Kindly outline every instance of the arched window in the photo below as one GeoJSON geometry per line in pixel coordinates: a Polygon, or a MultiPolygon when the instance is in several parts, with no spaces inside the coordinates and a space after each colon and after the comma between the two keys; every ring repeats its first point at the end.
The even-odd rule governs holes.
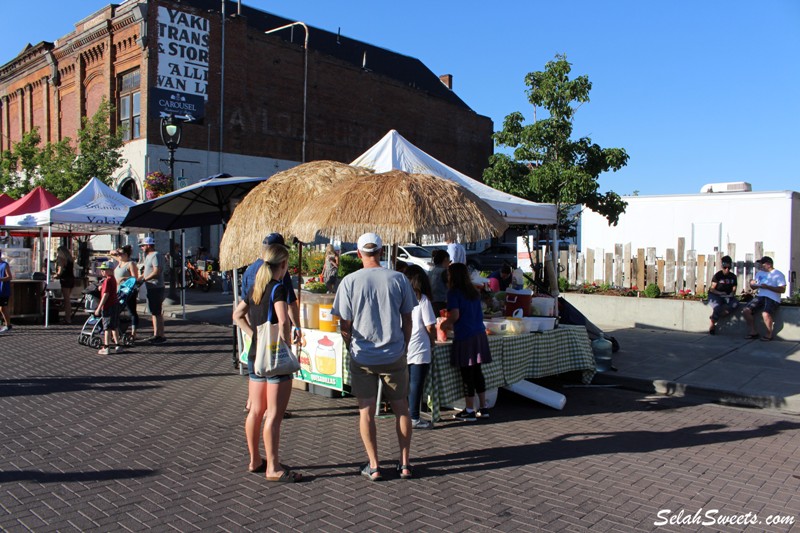
{"type": "Polygon", "coordinates": [[[119,191],[122,195],[136,202],[140,202],[141,198],[136,180],[131,177],[128,177],[120,184],[119,191]]]}

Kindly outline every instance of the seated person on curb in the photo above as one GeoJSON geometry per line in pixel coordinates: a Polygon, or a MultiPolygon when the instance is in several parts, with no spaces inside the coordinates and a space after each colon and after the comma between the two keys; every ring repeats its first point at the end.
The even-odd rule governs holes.
{"type": "Polygon", "coordinates": [[[510,285],[512,280],[512,270],[510,266],[504,263],[500,270],[492,272],[488,277],[488,281],[489,287],[492,292],[506,291],[510,285]]]}
{"type": "Polygon", "coordinates": [[[97,355],[107,355],[112,352],[119,353],[123,351],[119,341],[118,326],[118,310],[117,287],[116,279],[113,274],[114,264],[108,261],[103,263],[98,267],[104,277],[100,286],[100,300],[97,308],[94,313],[96,317],[102,317],[104,341],[103,345],[97,355]],[[110,348],[110,341],[113,337],[114,349],[110,348]]]}
{"type": "Polygon", "coordinates": [[[710,320],[709,334],[715,334],[716,329],[716,325],[720,318],[726,316],[738,308],[740,302],[736,299],[737,279],[736,275],[731,272],[732,260],[730,256],[724,256],[721,260],[722,269],[714,274],[708,294],[708,304],[712,309],[710,320]]]}
{"type": "Polygon", "coordinates": [[[779,308],[781,296],[786,290],[786,280],[784,274],[774,268],[772,257],[765,256],[760,259],[762,274],[750,282],[751,289],[758,289],[758,295],[749,302],[742,313],[748,326],[748,334],[746,338],[751,339],[757,338],[758,334],[755,328],[753,313],[763,309],[762,316],[768,333],[760,340],[769,341],[773,340],[774,317],[779,308]]]}

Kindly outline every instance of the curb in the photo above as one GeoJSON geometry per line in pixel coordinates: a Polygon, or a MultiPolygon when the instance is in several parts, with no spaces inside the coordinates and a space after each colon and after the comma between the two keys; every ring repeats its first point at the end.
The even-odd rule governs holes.
{"type": "Polygon", "coordinates": [[[753,408],[772,409],[789,414],[800,414],[800,404],[793,405],[787,402],[785,397],[770,395],[751,395],[737,391],[729,391],[697,386],[666,380],[655,379],[651,380],[627,376],[615,376],[610,373],[597,373],[592,383],[604,385],[616,385],[626,389],[669,396],[690,398],[695,397],[709,399],[716,403],[733,406],[753,408]]]}

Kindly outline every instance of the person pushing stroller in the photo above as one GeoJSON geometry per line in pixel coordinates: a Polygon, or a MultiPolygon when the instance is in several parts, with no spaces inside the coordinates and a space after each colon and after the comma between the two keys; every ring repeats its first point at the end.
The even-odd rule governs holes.
{"type": "Polygon", "coordinates": [[[119,310],[117,292],[117,284],[114,274],[114,264],[107,261],[102,263],[99,267],[103,277],[100,287],[100,300],[94,315],[102,318],[103,332],[104,341],[102,346],[98,352],[98,355],[108,355],[112,351],[109,341],[113,338],[114,345],[113,352],[120,353],[123,349],[119,340],[118,323],[119,310]]]}

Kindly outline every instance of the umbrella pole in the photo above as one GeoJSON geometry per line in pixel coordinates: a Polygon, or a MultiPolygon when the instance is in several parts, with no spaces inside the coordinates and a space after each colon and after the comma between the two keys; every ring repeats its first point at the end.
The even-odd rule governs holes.
{"type": "MultiPolygon", "coordinates": [[[[303,243],[298,240],[298,270],[299,276],[297,296],[298,314],[301,317],[302,309],[301,305],[302,289],[302,255],[303,243]]],[[[298,358],[300,357],[301,353],[301,344],[296,344],[296,350],[298,358]]],[[[296,324],[297,328],[301,327],[301,324],[296,324]]],[[[294,291],[293,285],[290,289],[294,291]]],[[[299,320],[302,322],[302,319],[299,320]]]]}
{"type": "Polygon", "coordinates": [[[52,230],[52,226],[48,226],[47,262],[46,269],[46,279],[45,294],[46,298],[45,305],[45,328],[49,328],[49,319],[50,297],[50,289],[49,291],[50,279],[51,263],[50,259],[51,253],[52,230]]]}
{"type": "Polygon", "coordinates": [[[182,308],[182,319],[185,320],[186,318],[186,313],[185,290],[186,290],[185,283],[186,276],[185,271],[185,262],[183,259],[185,256],[185,230],[181,228],[181,281],[182,279],[181,288],[181,292],[180,297],[182,308]]]}

